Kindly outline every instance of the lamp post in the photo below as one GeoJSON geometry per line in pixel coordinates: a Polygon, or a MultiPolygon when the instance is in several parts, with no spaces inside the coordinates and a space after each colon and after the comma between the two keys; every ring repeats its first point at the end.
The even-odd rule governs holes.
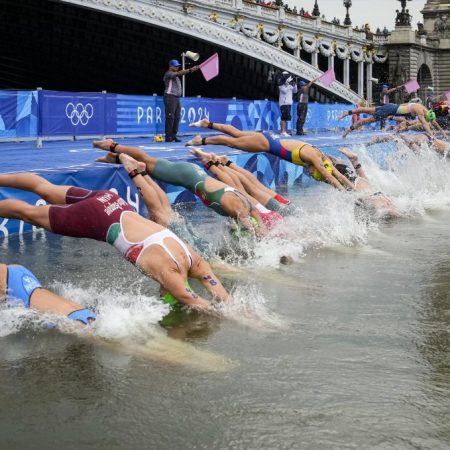
{"type": "Polygon", "coordinates": [[[344,21],[344,25],[349,26],[353,25],[352,24],[349,14],[349,9],[352,5],[352,0],[343,0],[343,4],[346,9],[346,16],[344,21]]]}
{"type": "MultiPolygon", "coordinates": [[[[182,69],[184,72],[186,63],[186,58],[187,58],[193,61],[198,61],[200,55],[191,51],[186,51],[181,54],[182,62],[182,69]]],[[[182,78],[182,97],[185,97],[185,75],[183,75],[182,78]]]]}

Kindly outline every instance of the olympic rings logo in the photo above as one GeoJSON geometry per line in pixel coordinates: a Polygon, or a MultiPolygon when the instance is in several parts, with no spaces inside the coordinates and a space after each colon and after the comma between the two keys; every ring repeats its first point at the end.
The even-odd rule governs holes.
{"type": "Polygon", "coordinates": [[[91,118],[93,117],[94,111],[92,104],[88,103],[84,106],[82,103],[78,103],[75,105],[70,101],[66,106],[66,114],[67,118],[71,121],[72,125],[76,126],[82,124],[80,125],[86,126],[91,118]]]}

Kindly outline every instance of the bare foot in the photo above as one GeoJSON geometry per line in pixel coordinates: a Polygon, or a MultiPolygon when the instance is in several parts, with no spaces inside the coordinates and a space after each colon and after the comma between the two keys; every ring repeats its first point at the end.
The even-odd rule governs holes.
{"type": "Polygon", "coordinates": [[[229,160],[227,156],[225,155],[217,155],[217,160],[222,164],[226,164],[229,160]]]}
{"type": "Polygon", "coordinates": [[[116,157],[117,155],[113,153],[109,152],[106,155],[95,160],[98,162],[108,163],[115,164],[119,164],[121,163],[117,161],[116,157]]]}
{"type": "Polygon", "coordinates": [[[114,143],[113,139],[108,139],[110,138],[99,141],[93,141],[92,144],[94,148],[98,148],[100,149],[109,151],[110,149],[111,143],[112,145],[114,143]]]}
{"type": "Polygon", "coordinates": [[[204,164],[210,161],[211,161],[211,154],[206,153],[199,149],[194,147],[190,149],[190,152],[200,160],[204,164]]]}
{"type": "Polygon", "coordinates": [[[137,170],[138,168],[138,163],[135,159],[128,155],[124,154],[120,154],[119,157],[125,169],[128,173],[132,171],[133,170],[137,170]]]}
{"type": "Polygon", "coordinates": [[[143,162],[138,161],[137,163],[138,165],[138,170],[139,172],[143,172],[146,171],[146,164],[143,162]]]}
{"type": "Polygon", "coordinates": [[[358,163],[358,156],[357,154],[352,152],[349,148],[346,147],[342,147],[338,150],[343,154],[352,162],[352,164],[358,163]]]}
{"type": "Polygon", "coordinates": [[[205,118],[199,121],[190,123],[189,126],[190,127],[207,128],[208,128],[209,123],[210,123],[208,119],[205,118]]]}
{"type": "Polygon", "coordinates": [[[186,143],[185,146],[195,146],[202,145],[202,138],[200,135],[196,135],[196,136],[186,143]]]}
{"type": "Polygon", "coordinates": [[[201,156],[210,155],[208,154],[199,148],[197,147],[191,147],[189,150],[193,155],[199,158],[203,157],[201,156]]]}
{"type": "Polygon", "coordinates": [[[348,111],[343,111],[341,115],[338,118],[338,120],[342,120],[344,118],[349,115],[348,111]]]}

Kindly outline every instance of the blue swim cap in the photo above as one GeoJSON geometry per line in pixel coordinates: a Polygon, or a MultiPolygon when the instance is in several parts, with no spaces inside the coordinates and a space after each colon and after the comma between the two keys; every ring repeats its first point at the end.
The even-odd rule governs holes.
{"type": "Polygon", "coordinates": [[[384,89],[388,89],[389,87],[389,85],[385,84],[381,87],[384,89]]]}
{"type": "Polygon", "coordinates": [[[300,87],[301,86],[302,87],[306,85],[308,83],[306,81],[302,80],[299,82],[300,87]]]}
{"type": "Polygon", "coordinates": [[[174,59],[169,61],[169,66],[181,67],[179,66],[181,66],[180,62],[176,59],[174,59]]]}

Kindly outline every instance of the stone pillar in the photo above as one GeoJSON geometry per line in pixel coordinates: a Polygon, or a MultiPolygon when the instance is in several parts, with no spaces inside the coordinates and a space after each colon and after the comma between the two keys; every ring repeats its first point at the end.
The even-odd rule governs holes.
{"type": "Polygon", "coordinates": [[[294,56],[297,58],[301,60],[301,49],[302,48],[298,47],[294,49],[294,56]]]}
{"type": "Polygon", "coordinates": [[[343,60],[343,83],[347,88],[350,87],[350,58],[347,58],[343,60]]]}
{"type": "Polygon", "coordinates": [[[315,50],[312,54],[312,66],[316,68],[318,68],[318,54],[315,50]]]}
{"type": "Polygon", "coordinates": [[[373,87],[372,80],[372,73],[373,65],[372,63],[368,63],[366,73],[367,73],[366,78],[366,97],[369,104],[373,103],[372,102],[372,85],[373,87]]]}
{"type": "Polygon", "coordinates": [[[364,62],[362,61],[360,62],[358,62],[358,96],[359,94],[362,98],[364,95],[364,62]]]}
{"type": "Polygon", "coordinates": [[[332,55],[328,57],[328,69],[329,69],[333,68],[334,70],[334,58],[336,58],[332,55]]]}

